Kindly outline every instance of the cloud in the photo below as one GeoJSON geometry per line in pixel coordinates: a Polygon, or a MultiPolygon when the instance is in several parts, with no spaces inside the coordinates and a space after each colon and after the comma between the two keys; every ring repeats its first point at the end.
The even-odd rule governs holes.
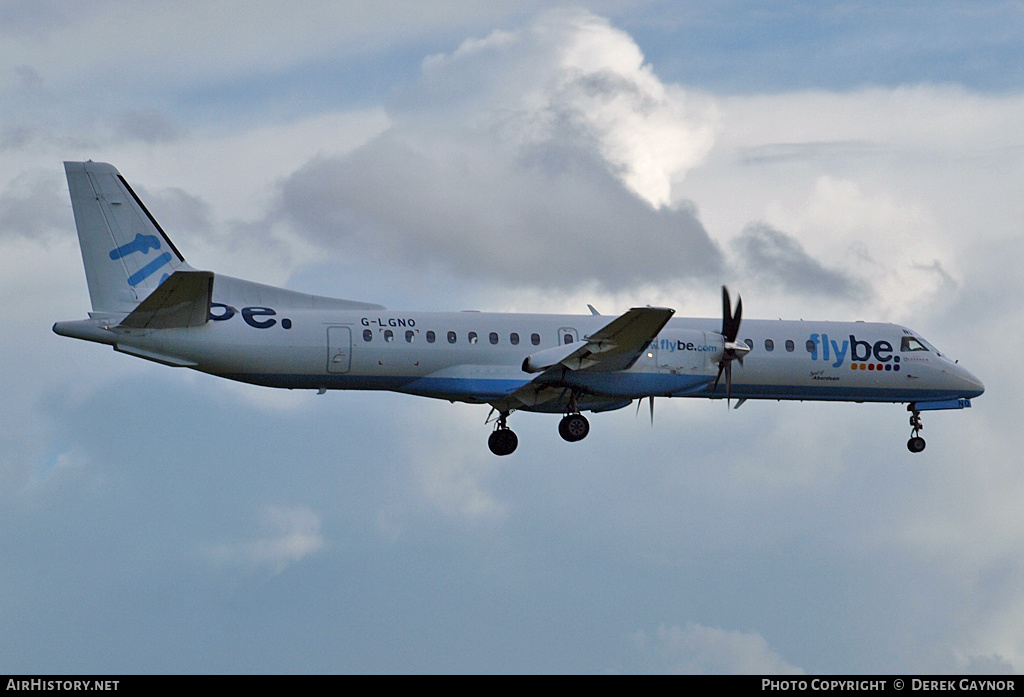
{"type": "Polygon", "coordinates": [[[134,109],[122,112],[117,120],[116,129],[121,136],[131,139],[136,139],[149,144],[171,142],[178,139],[184,135],[184,131],[159,111],[151,109],[134,109]]]}
{"type": "Polygon", "coordinates": [[[47,236],[64,227],[68,220],[67,210],[69,206],[66,191],[62,191],[62,179],[54,172],[34,170],[17,175],[0,193],[0,238],[14,236],[33,238],[47,236]]]}
{"type": "Polygon", "coordinates": [[[671,203],[672,185],[703,160],[713,143],[714,109],[689,97],[680,86],[664,84],[656,75],[633,38],[604,19],[581,9],[561,9],[543,13],[528,27],[517,32],[496,31],[484,40],[468,39],[450,56],[432,56],[424,62],[425,83],[447,95],[467,83],[477,86],[476,93],[464,94],[476,111],[474,117],[521,144],[573,142],[593,148],[627,188],[657,208],[671,203]]]}
{"type": "Polygon", "coordinates": [[[311,510],[305,507],[272,506],[267,507],[264,512],[264,527],[268,529],[268,535],[252,541],[206,547],[202,551],[203,556],[220,566],[239,567],[246,569],[264,569],[275,575],[280,573],[290,566],[321,550],[326,544],[320,532],[321,523],[318,516],[311,510]]]}
{"type": "Polygon", "coordinates": [[[849,141],[780,143],[773,143],[737,148],[738,164],[745,165],[775,164],[812,161],[826,163],[864,156],[874,156],[885,152],[886,148],[876,143],[853,140],[849,141]]]}
{"type": "Polygon", "coordinates": [[[773,204],[764,212],[768,225],[791,231],[792,238],[809,247],[817,258],[842,266],[842,273],[806,265],[802,269],[814,281],[824,281],[822,273],[833,276],[832,284],[837,296],[858,300],[862,307],[871,303],[889,317],[900,318],[912,307],[934,301],[941,294],[949,296],[957,287],[959,274],[952,245],[943,239],[943,226],[924,200],[895,195],[890,191],[869,191],[878,188],[854,178],[818,176],[805,200],[793,206],[773,204]]]}
{"type": "Polygon", "coordinates": [[[654,209],[623,188],[590,153],[554,147],[535,148],[515,159],[487,144],[448,141],[428,150],[397,133],[388,133],[346,158],[315,160],[288,178],[282,189],[279,216],[303,236],[337,253],[443,268],[460,276],[508,283],[570,288],[592,281],[613,288],[670,278],[711,275],[721,268],[721,254],[690,210],[654,209]]]}
{"type": "Polygon", "coordinates": [[[463,452],[455,453],[456,457],[436,455],[424,461],[419,462],[415,468],[422,494],[437,510],[447,515],[469,520],[499,521],[505,518],[508,509],[485,489],[481,480],[493,471],[495,464],[482,462],[462,448],[463,452]]]}
{"type": "Polygon", "coordinates": [[[763,223],[754,223],[746,227],[741,235],[732,242],[747,272],[762,279],[766,283],[779,285],[788,293],[842,297],[865,296],[869,292],[865,285],[840,271],[827,268],[805,252],[799,241],[763,223]]]}
{"type": "Polygon", "coordinates": [[[759,633],[722,630],[690,622],[685,627],[660,625],[654,639],[649,639],[642,629],[632,636],[635,645],[654,672],[676,674],[734,674],[799,675],[805,672],[788,663],[777,653],[771,650],[766,640],[759,633]]]}
{"type": "Polygon", "coordinates": [[[176,235],[187,237],[207,237],[213,234],[214,230],[211,205],[203,199],[183,189],[176,187],[153,192],[142,186],[134,186],[145,204],[159,221],[165,230],[174,230],[176,235]]]}
{"type": "Polygon", "coordinates": [[[711,276],[721,271],[723,257],[688,203],[672,204],[672,189],[707,153],[713,140],[707,114],[691,114],[683,90],[660,83],[630,37],[587,11],[547,12],[520,33],[496,32],[485,39],[468,41],[450,55],[426,59],[422,82],[403,99],[393,127],[348,156],[316,158],[283,182],[276,219],[326,248],[443,268],[460,276],[568,289],[591,281],[612,289],[668,279],[711,276]]]}
{"type": "Polygon", "coordinates": [[[961,668],[957,671],[959,674],[982,675],[1010,675],[1017,674],[1017,672],[1012,664],[999,655],[993,655],[989,656],[971,656],[966,658],[961,668]]]}
{"type": "Polygon", "coordinates": [[[965,289],[965,271],[978,255],[978,242],[991,236],[1013,237],[1005,223],[1021,213],[1018,199],[1007,186],[1021,171],[1019,136],[1011,122],[1024,116],[1024,101],[1019,94],[983,95],[954,86],[917,85],[890,89],[866,88],[840,93],[825,90],[715,97],[722,122],[705,163],[687,177],[686,194],[700,205],[701,219],[715,240],[741,237],[750,225],[766,225],[799,243],[804,253],[823,267],[862,284],[865,295],[829,296],[818,302],[805,294],[762,290],[770,316],[841,316],[835,313],[855,311],[853,318],[896,321],[920,326],[922,316],[941,311],[965,289]]]}

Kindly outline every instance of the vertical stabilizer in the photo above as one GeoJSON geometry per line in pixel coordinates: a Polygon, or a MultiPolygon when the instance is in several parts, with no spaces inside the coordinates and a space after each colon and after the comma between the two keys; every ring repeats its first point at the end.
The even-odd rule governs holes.
{"type": "Polygon", "coordinates": [[[176,270],[191,270],[159,225],[115,167],[109,164],[89,161],[64,163],[93,311],[99,313],[126,313],[131,311],[176,270]]]}

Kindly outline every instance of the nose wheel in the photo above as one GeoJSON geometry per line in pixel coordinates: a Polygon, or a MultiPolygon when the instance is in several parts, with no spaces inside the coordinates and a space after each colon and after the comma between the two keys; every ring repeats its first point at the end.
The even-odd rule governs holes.
{"type": "Polygon", "coordinates": [[[925,440],[918,434],[923,428],[919,410],[911,409],[912,414],[908,420],[912,428],[912,435],[907,444],[908,450],[913,453],[918,453],[924,450],[926,445],[925,440]]]}

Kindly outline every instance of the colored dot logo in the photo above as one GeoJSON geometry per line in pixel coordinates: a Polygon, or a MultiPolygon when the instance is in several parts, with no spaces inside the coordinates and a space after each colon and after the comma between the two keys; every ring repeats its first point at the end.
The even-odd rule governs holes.
{"type": "Polygon", "coordinates": [[[880,363],[869,363],[855,362],[851,364],[851,370],[890,371],[899,371],[901,367],[897,364],[894,365],[889,363],[882,364],[880,363]]]}

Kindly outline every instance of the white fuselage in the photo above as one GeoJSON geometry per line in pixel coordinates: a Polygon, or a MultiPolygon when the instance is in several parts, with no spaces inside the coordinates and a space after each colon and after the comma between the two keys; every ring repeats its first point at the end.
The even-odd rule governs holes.
{"type": "MultiPolygon", "coordinates": [[[[158,330],[96,329],[91,339],[112,344],[123,352],[240,381],[279,388],[388,390],[456,401],[487,403],[503,398],[535,378],[521,367],[526,357],[564,343],[583,339],[608,323],[608,316],[521,314],[470,312],[402,312],[380,309],[317,309],[231,303],[215,294],[211,321],[201,326],[158,330]]],[[[752,348],[733,372],[732,396],[739,399],[843,400],[890,402],[939,401],[975,397],[984,390],[979,381],[953,361],[926,345],[910,330],[890,323],[745,320],[738,338],[752,348]],[[901,348],[905,336],[915,340],[901,348]]],[[[590,398],[589,407],[595,410],[622,406],[634,398],[649,396],[725,397],[724,384],[712,391],[723,349],[720,320],[672,318],[629,369],[609,372],[564,371],[548,383],[577,389],[590,398]]],[[[61,325],[94,323],[88,320],[61,325]]]]}

